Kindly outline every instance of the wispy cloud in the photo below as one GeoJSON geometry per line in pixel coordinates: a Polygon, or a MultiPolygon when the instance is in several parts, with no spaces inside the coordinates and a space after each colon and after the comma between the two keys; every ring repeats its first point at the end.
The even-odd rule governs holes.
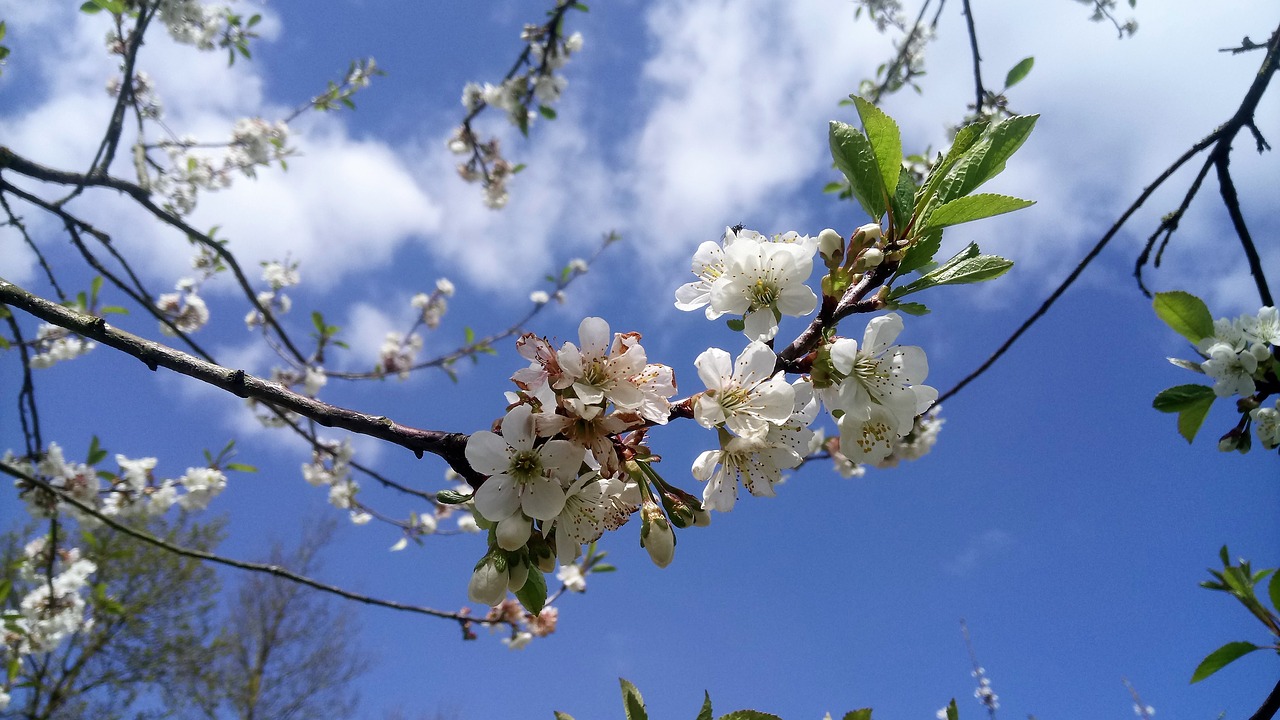
{"type": "Polygon", "coordinates": [[[945,569],[949,574],[957,576],[967,576],[974,572],[979,566],[1011,545],[1013,540],[1009,534],[999,529],[990,529],[971,539],[961,552],[944,565],[945,569]]]}

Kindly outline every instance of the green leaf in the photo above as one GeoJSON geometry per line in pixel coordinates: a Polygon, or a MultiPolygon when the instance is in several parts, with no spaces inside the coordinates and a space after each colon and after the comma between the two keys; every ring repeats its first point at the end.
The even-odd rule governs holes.
{"type": "Polygon", "coordinates": [[[225,470],[252,473],[256,473],[259,469],[257,467],[249,464],[241,463],[227,463],[225,466],[225,470]]]}
{"type": "Polygon", "coordinates": [[[566,713],[559,711],[554,711],[555,720],[575,720],[572,716],[566,713]]]}
{"type": "Polygon", "coordinates": [[[1198,682],[1212,675],[1230,663],[1241,657],[1260,648],[1251,642],[1238,641],[1225,644],[1205,658],[1196,669],[1190,681],[1192,683],[1198,682]]]}
{"type": "Polygon", "coordinates": [[[1029,74],[1034,64],[1034,57],[1029,56],[1020,61],[1008,71],[1005,81],[1004,86],[1006,90],[1012,87],[1021,81],[1029,74]]]}
{"type": "Polygon", "coordinates": [[[924,233],[917,237],[908,249],[898,267],[897,273],[899,277],[924,267],[933,262],[934,257],[940,248],[942,235],[942,229],[936,229],[929,232],[924,233]]]}
{"type": "Polygon", "coordinates": [[[5,21],[0,21],[0,40],[3,40],[7,32],[7,29],[5,21]]]}
{"type": "Polygon", "coordinates": [[[449,505],[455,505],[464,503],[472,498],[472,494],[468,493],[463,493],[452,490],[443,490],[436,493],[436,500],[442,504],[449,505]]]}
{"type": "Polygon", "coordinates": [[[847,124],[832,120],[829,129],[829,144],[835,165],[845,176],[849,182],[852,193],[867,214],[877,222],[883,217],[885,210],[885,191],[874,151],[867,137],[860,131],[847,124]]]}
{"type": "Polygon", "coordinates": [[[1015,211],[1033,205],[1034,201],[996,194],[978,194],[955,199],[936,208],[928,217],[925,227],[929,229],[946,227],[1015,211]]]}
{"type": "Polygon", "coordinates": [[[979,255],[977,243],[972,243],[954,257],[910,284],[896,288],[889,293],[887,300],[894,300],[934,286],[960,284],[970,284],[994,279],[1002,275],[1012,267],[1013,262],[1002,257],[989,255],[979,255]]]}
{"type": "Polygon", "coordinates": [[[833,181],[826,184],[823,188],[822,193],[829,193],[840,192],[844,190],[846,186],[845,184],[837,181],[833,181]]]}
{"type": "Polygon", "coordinates": [[[1194,345],[1214,334],[1213,319],[1207,307],[1201,299],[1189,293],[1181,291],[1156,293],[1153,302],[1153,307],[1157,316],[1176,332],[1186,338],[1194,345]]]}
{"type": "Polygon", "coordinates": [[[947,720],[958,720],[958,708],[953,697],[948,705],[946,709],[947,720]]]}
{"type": "Polygon", "coordinates": [[[897,311],[916,316],[928,315],[931,311],[928,307],[920,303],[912,302],[906,303],[891,303],[886,305],[885,309],[897,311]]]}
{"type": "Polygon", "coordinates": [[[737,710],[721,716],[718,720],[782,720],[779,716],[754,710],[737,710]]]}
{"type": "Polygon", "coordinates": [[[541,104],[538,109],[539,112],[545,119],[552,120],[556,119],[557,115],[556,111],[552,108],[541,104]]]}
{"type": "Polygon", "coordinates": [[[123,14],[125,9],[124,3],[120,0],[93,0],[94,3],[103,9],[114,14],[123,14]]]}
{"type": "Polygon", "coordinates": [[[1006,162],[1026,140],[1038,119],[1037,115],[1024,116],[1014,116],[1000,122],[988,125],[968,149],[944,172],[944,176],[936,187],[936,193],[924,208],[920,208],[921,222],[925,221],[934,208],[966,195],[1004,170],[1006,162]]]}
{"type": "Polygon", "coordinates": [[[100,447],[98,436],[92,436],[90,446],[87,455],[86,464],[92,466],[97,464],[107,457],[108,453],[106,450],[100,447]]]}
{"type": "Polygon", "coordinates": [[[905,228],[910,222],[914,206],[914,201],[917,190],[911,173],[904,172],[899,175],[895,193],[890,200],[890,211],[893,224],[895,229],[905,228]]]}
{"type": "Polygon", "coordinates": [[[626,720],[648,720],[647,710],[646,710],[643,699],[638,689],[631,683],[623,678],[619,678],[624,705],[625,716],[626,720]]]}
{"type": "Polygon", "coordinates": [[[864,708],[852,711],[851,711],[843,716],[842,720],[871,720],[872,716],[872,708],[864,708]]]}
{"type": "Polygon", "coordinates": [[[102,315],[115,314],[120,314],[125,315],[129,314],[129,310],[124,307],[111,305],[100,308],[100,312],[102,315]]]}
{"type": "Polygon", "coordinates": [[[532,568],[525,583],[515,594],[522,606],[532,615],[538,615],[545,605],[547,597],[547,587],[545,577],[536,568],[532,568]]]}
{"type": "MultiPolygon", "coordinates": [[[[695,720],[712,720],[713,714],[711,701],[708,692],[704,690],[704,701],[695,720]]],[[[1,601],[4,598],[0,598],[1,601]]]]}
{"type": "Polygon", "coordinates": [[[80,6],[80,12],[87,14],[95,14],[101,11],[102,9],[97,3],[92,0],[88,0],[80,6]]]}
{"type": "Polygon", "coordinates": [[[735,332],[742,332],[745,328],[745,321],[741,318],[731,318],[726,321],[726,324],[729,329],[735,332]]]}
{"type": "Polygon", "coordinates": [[[1153,408],[1164,413],[1179,412],[1197,406],[1206,400],[1212,402],[1216,397],[1212,387],[1194,384],[1188,384],[1171,387],[1160,392],[1153,401],[1153,408]]]}
{"type": "Polygon", "coordinates": [[[1273,574],[1268,585],[1268,592],[1272,606],[1275,610],[1280,610],[1280,569],[1272,570],[1273,574]]]}
{"type": "Polygon", "coordinates": [[[898,179],[902,169],[902,148],[899,127],[890,117],[870,102],[858,96],[851,96],[862,123],[866,136],[872,147],[882,182],[882,186],[885,190],[898,188],[898,179]]]}
{"type": "Polygon", "coordinates": [[[949,149],[934,165],[922,189],[917,195],[915,209],[918,216],[931,204],[948,172],[978,140],[989,125],[988,121],[981,121],[962,127],[956,134],[949,149]]]}
{"type": "Polygon", "coordinates": [[[469,326],[464,328],[464,344],[469,345],[473,344],[475,339],[475,333],[473,329],[469,326]]]}

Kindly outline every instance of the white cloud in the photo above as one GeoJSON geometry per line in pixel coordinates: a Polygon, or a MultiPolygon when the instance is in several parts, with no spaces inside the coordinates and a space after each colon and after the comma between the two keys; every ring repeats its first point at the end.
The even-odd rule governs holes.
{"type": "Polygon", "coordinates": [[[990,529],[978,536],[971,539],[964,549],[948,562],[945,566],[946,571],[950,574],[957,576],[965,576],[971,574],[979,565],[998,553],[1012,544],[1012,537],[1007,533],[998,529],[990,529]]]}

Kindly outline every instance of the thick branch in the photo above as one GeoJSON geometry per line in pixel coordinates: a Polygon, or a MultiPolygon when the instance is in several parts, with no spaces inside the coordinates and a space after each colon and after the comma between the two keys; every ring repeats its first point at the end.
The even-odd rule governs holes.
{"type": "Polygon", "coordinates": [[[425,452],[441,456],[475,488],[485,479],[468,465],[464,453],[468,435],[413,428],[396,423],[388,418],[370,415],[321,402],[244,372],[223,367],[161,344],[112,327],[101,318],[83,314],[36,296],[0,277],[0,303],[21,309],[32,315],[137,358],[153,370],[160,366],[196,379],[241,397],[249,398],[305,416],[326,427],[335,427],[387,441],[411,450],[420,457],[425,452]]]}

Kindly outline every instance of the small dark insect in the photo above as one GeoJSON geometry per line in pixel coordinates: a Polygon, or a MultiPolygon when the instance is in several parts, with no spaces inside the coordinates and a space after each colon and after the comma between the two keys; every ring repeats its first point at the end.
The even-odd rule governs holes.
{"type": "Polygon", "coordinates": [[[731,229],[735,234],[745,229],[745,225],[740,223],[732,226],[731,229]]]}

